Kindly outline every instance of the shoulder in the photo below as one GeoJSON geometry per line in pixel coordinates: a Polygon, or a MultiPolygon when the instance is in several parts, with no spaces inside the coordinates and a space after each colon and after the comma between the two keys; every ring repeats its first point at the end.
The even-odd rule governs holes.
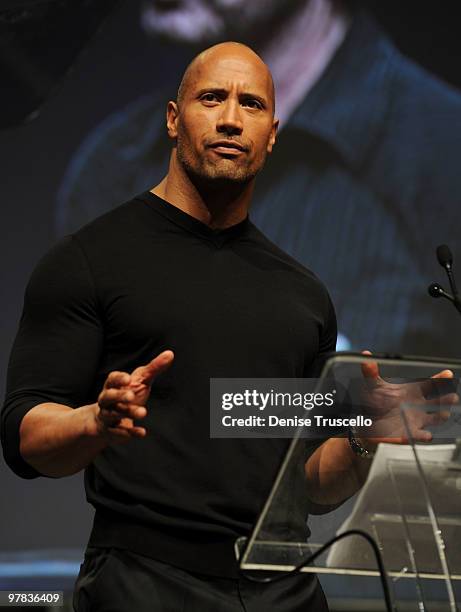
{"type": "Polygon", "coordinates": [[[84,271],[86,265],[84,256],[77,242],[72,235],[66,235],[53,244],[42,255],[35,266],[31,276],[31,281],[48,278],[49,285],[53,286],[57,281],[66,277],[73,276],[84,271]]]}
{"type": "MultiPolygon", "coordinates": [[[[140,228],[145,223],[146,213],[146,207],[142,200],[142,194],[140,194],[97,216],[74,232],[71,235],[74,241],[85,251],[85,246],[89,246],[93,243],[97,244],[101,251],[106,246],[113,245],[115,240],[122,240],[138,233],[140,228]]],[[[152,224],[155,219],[153,214],[154,219],[149,219],[152,224]]]]}
{"type": "Polygon", "coordinates": [[[100,311],[97,290],[92,273],[85,254],[72,236],[66,236],[57,242],[43,254],[33,268],[25,287],[21,322],[23,329],[36,329],[36,325],[43,326],[44,331],[51,325],[55,330],[61,321],[66,321],[66,325],[82,317],[88,320],[96,321],[100,311]]]}
{"type": "Polygon", "coordinates": [[[35,294],[53,290],[66,292],[66,286],[73,295],[83,288],[93,284],[93,264],[99,259],[104,258],[105,254],[121,247],[124,243],[125,236],[133,235],[135,241],[137,232],[142,225],[143,203],[138,198],[134,198],[99,216],[73,233],[65,235],[56,242],[40,257],[31,274],[27,290],[35,294]]]}

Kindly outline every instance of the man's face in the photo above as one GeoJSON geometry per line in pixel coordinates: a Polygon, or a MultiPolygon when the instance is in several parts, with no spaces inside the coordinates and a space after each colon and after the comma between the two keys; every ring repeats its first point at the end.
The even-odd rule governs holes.
{"type": "Polygon", "coordinates": [[[254,34],[255,28],[262,23],[272,21],[282,10],[284,6],[286,11],[287,0],[145,0],[142,9],[142,23],[146,30],[153,34],[181,42],[206,43],[224,39],[242,38],[245,34],[244,30],[254,34]]]}
{"type": "Polygon", "coordinates": [[[272,85],[269,72],[261,61],[247,51],[223,52],[214,50],[206,52],[204,59],[199,61],[186,79],[182,97],[178,107],[173,103],[169,103],[168,118],[168,129],[170,137],[175,138],[177,159],[191,179],[209,183],[218,182],[246,184],[251,181],[263,166],[267,155],[272,149],[275,139],[277,124],[273,117],[273,103],[272,85]]]}

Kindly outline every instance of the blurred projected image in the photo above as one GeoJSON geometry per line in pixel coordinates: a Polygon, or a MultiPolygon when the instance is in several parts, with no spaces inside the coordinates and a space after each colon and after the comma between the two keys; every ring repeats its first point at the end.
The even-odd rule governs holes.
{"type": "MultiPolygon", "coordinates": [[[[330,290],[337,311],[342,349],[370,347],[374,350],[452,356],[459,355],[460,328],[455,310],[428,297],[426,289],[439,270],[434,255],[437,244],[449,243],[461,268],[461,249],[457,235],[461,226],[461,174],[457,167],[457,154],[461,140],[461,95],[402,55],[360,3],[341,0],[150,0],[137,7],[144,34],[165,42],[165,49],[190,49],[190,57],[213,42],[236,40],[251,45],[270,66],[276,86],[276,114],[280,120],[279,137],[263,177],[258,178],[251,218],[275,243],[320,276],[330,290]]],[[[139,99],[109,117],[83,140],[67,171],[58,193],[57,226],[59,234],[67,233],[158,182],[166,172],[170,146],[165,134],[165,110],[168,99],[175,99],[176,91],[155,81],[152,96],[139,99]]],[[[162,64],[161,50],[156,57],[140,58],[148,76],[149,66],[162,64]]]]}

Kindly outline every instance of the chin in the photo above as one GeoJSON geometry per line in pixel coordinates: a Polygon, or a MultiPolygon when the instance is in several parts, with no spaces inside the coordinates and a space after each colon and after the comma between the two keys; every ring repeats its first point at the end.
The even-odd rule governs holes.
{"type": "Polygon", "coordinates": [[[241,172],[217,172],[213,173],[205,173],[201,175],[201,180],[211,185],[220,186],[245,186],[255,177],[255,173],[241,172]]]}

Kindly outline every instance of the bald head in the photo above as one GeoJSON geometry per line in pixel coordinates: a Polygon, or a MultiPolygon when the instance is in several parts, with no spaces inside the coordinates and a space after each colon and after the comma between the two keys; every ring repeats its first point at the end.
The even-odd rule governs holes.
{"type": "Polygon", "coordinates": [[[269,68],[260,57],[249,46],[236,42],[230,41],[214,45],[204,50],[195,57],[186,68],[177,92],[177,102],[180,107],[191,85],[209,70],[219,63],[226,62],[226,60],[239,62],[242,64],[247,63],[253,74],[257,73],[259,77],[263,82],[268,100],[273,112],[275,111],[275,93],[273,80],[269,68]]]}
{"type": "Polygon", "coordinates": [[[222,189],[224,194],[228,188],[249,189],[256,175],[262,168],[275,142],[278,122],[274,117],[274,88],[270,71],[258,55],[250,48],[240,43],[228,42],[210,47],[195,57],[186,70],[181,82],[176,102],[169,100],[167,108],[167,128],[169,137],[174,141],[169,172],[188,178],[196,187],[206,185],[214,190],[222,189]]]}

